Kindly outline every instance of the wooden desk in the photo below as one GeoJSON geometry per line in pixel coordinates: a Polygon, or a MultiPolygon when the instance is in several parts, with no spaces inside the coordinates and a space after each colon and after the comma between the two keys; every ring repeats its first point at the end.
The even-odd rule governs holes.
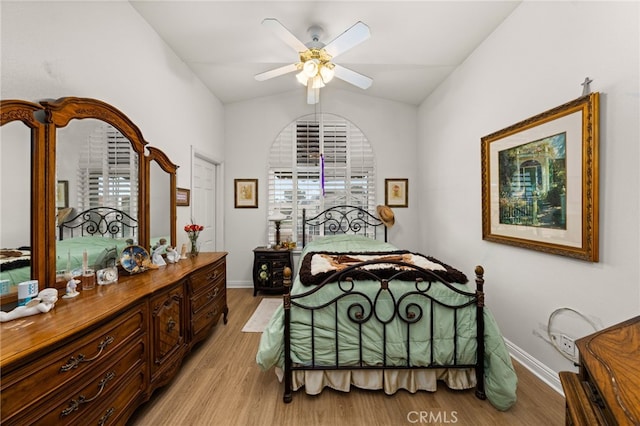
{"type": "Polygon", "coordinates": [[[575,341],[580,353],[580,373],[561,372],[560,377],[565,394],[567,410],[565,422],[569,425],[640,425],[640,316],[628,320],[575,341]]]}

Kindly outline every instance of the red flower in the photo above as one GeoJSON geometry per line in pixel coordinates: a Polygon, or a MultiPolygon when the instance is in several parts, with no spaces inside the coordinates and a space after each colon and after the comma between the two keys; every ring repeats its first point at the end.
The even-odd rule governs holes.
{"type": "Polygon", "coordinates": [[[185,225],[184,229],[187,233],[196,232],[202,231],[204,228],[204,226],[195,224],[187,224],[189,225],[185,225]]]}
{"type": "Polygon", "coordinates": [[[198,238],[199,232],[203,230],[205,226],[196,224],[191,223],[193,224],[188,224],[184,226],[185,233],[186,232],[187,232],[188,236],[191,240],[194,240],[198,238]]]}

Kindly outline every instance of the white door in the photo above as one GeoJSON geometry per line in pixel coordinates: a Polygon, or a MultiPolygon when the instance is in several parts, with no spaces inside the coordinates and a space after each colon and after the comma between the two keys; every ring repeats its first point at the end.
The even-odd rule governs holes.
{"type": "Polygon", "coordinates": [[[197,155],[194,155],[192,169],[193,173],[192,180],[192,218],[193,222],[204,226],[204,230],[200,234],[198,240],[200,244],[200,250],[204,252],[216,251],[216,169],[217,165],[212,162],[197,155]]]}

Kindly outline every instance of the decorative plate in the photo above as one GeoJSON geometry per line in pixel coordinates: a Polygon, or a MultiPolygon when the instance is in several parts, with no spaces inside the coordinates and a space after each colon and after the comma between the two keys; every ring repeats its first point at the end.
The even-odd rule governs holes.
{"type": "Polygon", "coordinates": [[[149,262],[149,255],[146,249],[138,245],[131,245],[124,248],[120,256],[120,262],[124,270],[132,274],[138,273],[147,270],[147,266],[149,262]]]}

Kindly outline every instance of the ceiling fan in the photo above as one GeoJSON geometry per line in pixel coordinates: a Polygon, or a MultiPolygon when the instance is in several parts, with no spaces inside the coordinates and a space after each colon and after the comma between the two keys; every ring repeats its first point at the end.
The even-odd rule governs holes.
{"type": "Polygon", "coordinates": [[[325,86],[334,76],[362,89],[366,89],[371,86],[373,80],[366,76],[334,63],[332,59],[364,41],[370,37],[369,26],[359,21],[327,44],[321,43],[322,28],[315,26],[310,27],[308,31],[312,40],[306,44],[302,42],[277,20],[273,18],[268,18],[263,20],[262,24],[271,30],[282,40],[296,51],[300,57],[298,62],[287,65],[255,75],[255,80],[262,81],[292,72],[299,71],[295,78],[307,87],[307,104],[315,104],[319,102],[319,89],[325,86]]]}

